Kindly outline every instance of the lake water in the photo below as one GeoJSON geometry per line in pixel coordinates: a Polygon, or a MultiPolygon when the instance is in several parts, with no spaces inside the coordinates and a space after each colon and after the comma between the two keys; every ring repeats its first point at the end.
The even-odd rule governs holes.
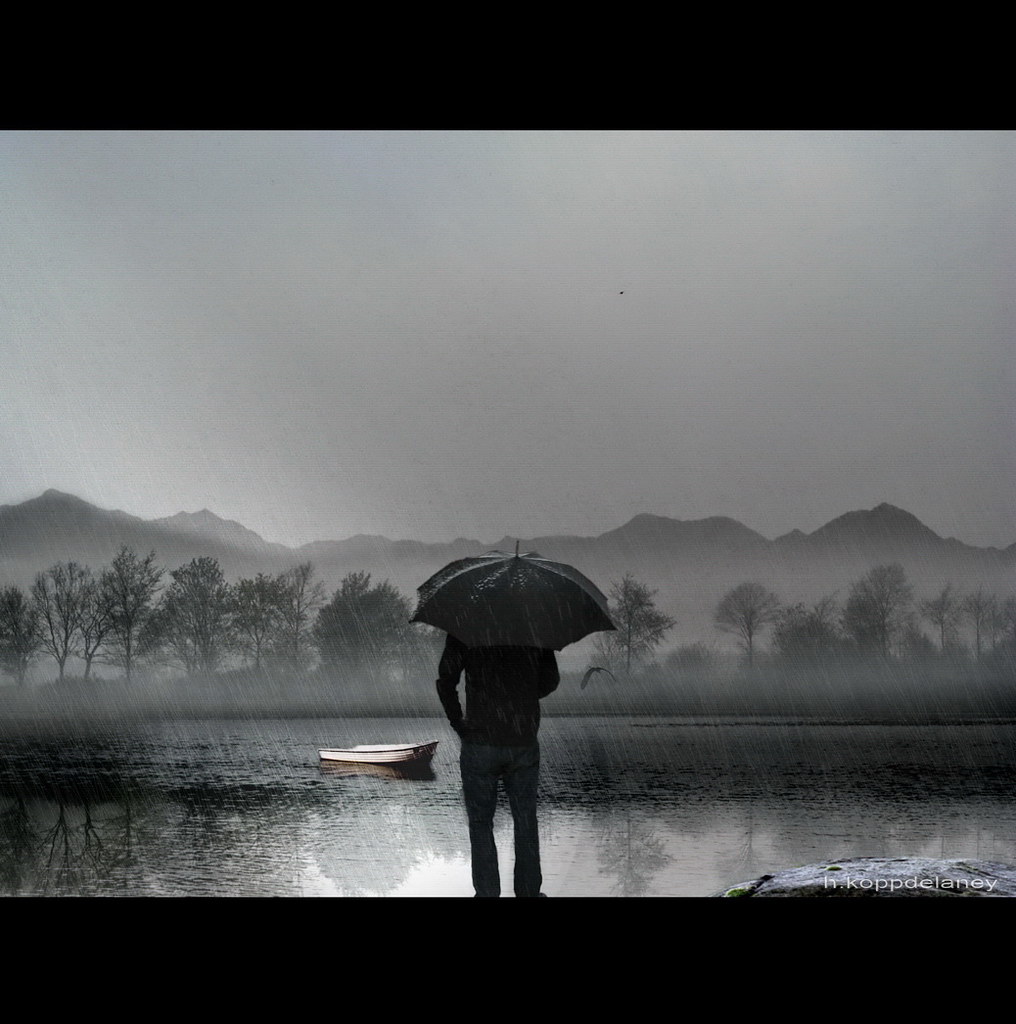
{"type": "MultiPolygon", "coordinates": [[[[468,844],[457,766],[458,742],[439,719],[289,719],[181,721],[73,738],[4,736],[0,754],[0,892],[8,895],[311,896],[470,896],[468,844]],[[318,747],[441,739],[430,776],[418,779],[321,768],[318,747]]],[[[739,719],[545,718],[542,729],[541,832],[545,891],[552,896],[702,896],[763,873],[799,864],[858,856],[969,857],[1016,864],[1016,723],[972,722],[905,726],[739,719]]],[[[505,803],[496,820],[503,881],[511,878],[511,818],[505,803]]]]}

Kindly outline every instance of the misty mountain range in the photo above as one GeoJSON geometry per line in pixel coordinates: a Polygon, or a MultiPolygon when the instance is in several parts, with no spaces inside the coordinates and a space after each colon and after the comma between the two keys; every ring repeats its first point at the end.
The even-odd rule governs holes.
{"type": "MultiPolygon", "coordinates": [[[[744,580],[758,580],[787,602],[812,601],[834,592],[842,601],[852,582],[878,563],[901,562],[918,597],[930,596],[949,581],[965,591],[981,586],[1001,596],[1016,592],[1016,542],[1005,549],[975,547],[936,534],[911,513],[885,503],[869,510],[847,512],[809,534],[796,530],[771,541],[734,519],[718,516],[686,521],[642,513],[618,528],[594,537],[554,536],[520,539],[520,549],[575,565],[607,592],[612,581],[629,571],[658,591],[657,603],[678,620],[673,642],[712,638],[711,609],[726,590],[744,580]]],[[[338,541],[319,541],[293,548],[269,542],[237,522],[222,519],[206,509],[153,520],[100,508],[72,495],[50,489],[40,496],[17,505],[0,505],[0,585],[29,586],[36,573],[59,561],[75,560],[99,570],[126,543],[142,554],[154,549],[161,565],[172,570],[199,556],[216,557],[228,579],[281,571],[310,560],[330,595],[349,571],[367,570],[378,580],[388,579],[410,597],[427,577],[449,561],[495,549],[514,551],[516,538],[505,537],[492,544],[461,538],[444,544],[361,535],[338,541]]]]}

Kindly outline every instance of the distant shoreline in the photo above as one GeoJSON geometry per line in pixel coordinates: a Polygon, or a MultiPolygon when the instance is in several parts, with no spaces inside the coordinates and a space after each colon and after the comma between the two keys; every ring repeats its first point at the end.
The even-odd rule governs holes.
{"type": "MultiPolygon", "coordinates": [[[[415,719],[445,724],[440,708],[432,706],[378,708],[360,703],[341,708],[309,703],[241,708],[221,701],[140,702],[128,709],[95,708],[78,703],[59,708],[23,704],[15,709],[6,701],[0,699],[0,736],[30,733],[77,732],[139,728],[174,722],[209,720],[242,722],[320,719],[415,719]]],[[[1006,707],[931,712],[924,708],[888,713],[882,708],[868,712],[819,710],[755,711],[716,707],[691,710],[674,707],[607,708],[582,710],[574,707],[543,711],[544,722],[559,719],[626,719],[638,728],[721,728],[747,726],[760,727],[906,727],[1016,725],[1016,701],[1006,707]]]]}

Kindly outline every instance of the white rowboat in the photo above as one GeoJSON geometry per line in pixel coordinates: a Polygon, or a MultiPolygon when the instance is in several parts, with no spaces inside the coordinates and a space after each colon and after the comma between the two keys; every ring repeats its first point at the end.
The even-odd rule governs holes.
{"type": "Polygon", "coordinates": [[[434,754],[438,741],[424,744],[383,744],[361,745],[346,749],[320,749],[319,754],[321,761],[369,764],[424,764],[429,762],[434,754]]]}

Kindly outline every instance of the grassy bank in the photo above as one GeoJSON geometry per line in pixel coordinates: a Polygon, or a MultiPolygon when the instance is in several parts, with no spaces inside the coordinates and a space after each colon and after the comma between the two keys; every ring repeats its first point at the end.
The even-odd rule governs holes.
{"type": "MultiPolygon", "coordinates": [[[[1016,718],[1016,674],[1009,665],[979,666],[969,663],[842,662],[796,667],[770,665],[748,670],[672,673],[656,667],[616,680],[597,674],[582,691],[579,673],[564,673],[559,689],[543,702],[544,715],[641,716],[743,716],[830,718],[863,721],[914,721],[961,717],[1016,718]]],[[[129,725],[175,718],[386,717],[438,717],[442,714],[430,676],[396,680],[375,678],[363,673],[284,673],[238,671],[205,677],[166,679],[141,678],[133,682],[73,679],[26,689],[0,688],[0,728],[129,725]]]]}

